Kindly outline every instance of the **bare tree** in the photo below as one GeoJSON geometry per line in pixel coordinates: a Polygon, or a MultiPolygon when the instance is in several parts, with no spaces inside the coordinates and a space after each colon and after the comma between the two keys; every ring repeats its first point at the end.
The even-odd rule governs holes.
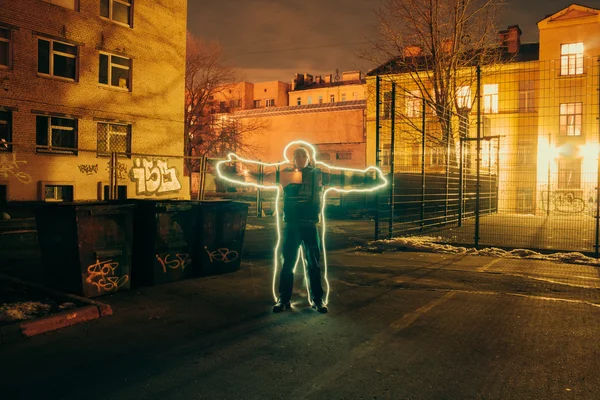
{"type": "MultiPolygon", "coordinates": [[[[458,94],[461,88],[468,86],[469,90],[475,80],[475,65],[494,65],[501,55],[498,39],[498,7],[502,0],[387,0],[376,13],[379,21],[379,37],[373,41],[366,57],[379,65],[372,73],[377,75],[400,74],[401,78],[397,81],[398,91],[408,97],[415,96],[410,92],[417,87],[420,95],[428,104],[441,128],[440,142],[447,145],[450,158],[455,151],[456,140],[452,127],[453,115],[464,115],[471,109],[475,96],[471,96],[466,93],[458,94]]],[[[396,115],[413,126],[418,132],[422,128],[414,124],[400,107],[396,115]]]]}
{"type": "MultiPolygon", "coordinates": [[[[233,99],[229,93],[239,82],[235,70],[225,64],[221,47],[215,43],[209,43],[194,37],[188,31],[187,42],[186,77],[185,138],[185,154],[189,157],[200,157],[204,156],[222,158],[230,151],[245,153],[250,153],[254,149],[249,143],[250,136],[260,131],[264,125],[259,119],[245,119],[241,121],[237,118],[234,111],[238,106],[238,99],[233,99]]],[[[199,158],[187,158],[186,167],[188,173],[197,170],[199,166],[199,158]]]]}

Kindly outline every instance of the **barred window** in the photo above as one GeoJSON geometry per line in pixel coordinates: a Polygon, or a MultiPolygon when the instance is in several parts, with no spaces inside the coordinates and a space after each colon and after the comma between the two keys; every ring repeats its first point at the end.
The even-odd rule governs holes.
{"type": "Polygon", "coordinates": [[[132,25],[132,13],[131,15],[132,0],[100,0],[100,15],[113,21],[124,24],[130,26],[132,25]]]}
{"type": "Polygon", "coordinates": [[[419,90],[415,90],[410,92],[410,93],[406,95],[406,116],[410,118],[417,117],[421,116],[422,101],[421,97],[421,93],[419,90]]]}
{"type": "Polygon", "coordinates": [[[131,89],[130,85],[131,69],[131,61],[130,59],[114,55],[101,53],[99,57],[99,83],[105,85],[126,89],[131,89]]]}
{"type": "Polygon", "coordinates": [[[124,153],[130,158],[131,148],[131,125],[121,124],[98,123],[97,132],[97,152],[99,156],[108,156],[111,152],[124,153]]]}
{"type": "Polygon", "coordinates": [[[36,116],[36,138],[37,152],[48,152],[68,154],[77,154],[78,132],[76,119],[58,117],[36,116]]]}
{"type": "Polygon", "coordinates": [[[12,113],[8,111],[0,111],[0,152],[5,151],[12,151],[12,146],[10,143],[12,140],[12,113]]]}

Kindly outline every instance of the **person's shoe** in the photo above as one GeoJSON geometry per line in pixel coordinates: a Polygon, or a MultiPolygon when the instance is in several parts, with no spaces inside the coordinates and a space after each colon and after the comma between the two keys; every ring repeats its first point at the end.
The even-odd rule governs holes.
{"type": "Polygon", "coordinates": [[[314,301],[313,305],[312,303],[312,308],[314,309],[318,312],[323,314],[328,312],[328,309],[326,305],[325,306],[321,300],[317,300],[319,301],[314,301]]]}
{"type": "Polygon", "coordinates": [[[292,307],[289,301],[282,301],[280,298],[275,305],[273,307],[273,311],[274,313],[278,313],[286,310],[292,307]]]}

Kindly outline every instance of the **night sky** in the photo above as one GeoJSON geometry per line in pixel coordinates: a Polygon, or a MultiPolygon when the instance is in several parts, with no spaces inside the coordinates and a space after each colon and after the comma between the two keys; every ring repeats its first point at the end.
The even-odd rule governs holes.
{"type": "MultiPolygon", "coordinates": [[[[383,0],[188,0],[188,30],[193,34],[204,39],[217,41],[222,45],[228,64],[237,68],[241,79],[253,82],[277,80],[290,82],[295,73],[328,74],[337,71],[361,70],[365,72],[374,66],[370,63],[357,57],[367,37],[373,37],[377,23],[373,9],[384,3],[383,0]]],[[[536,42],[538,38],[536,22],[574,3],[600,9],[600,0],[506,0],[501,21],[502,28],[517,23],[523,32],[522,42],[536,42]]]]}

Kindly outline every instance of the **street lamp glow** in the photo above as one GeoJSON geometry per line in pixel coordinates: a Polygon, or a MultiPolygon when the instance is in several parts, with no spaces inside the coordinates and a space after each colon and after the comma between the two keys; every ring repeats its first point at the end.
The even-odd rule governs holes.
{"type": "MultiPolygon", "coordinates": [[[[308,147],[311,151],[312,160],[314,160],[315,166],[320,165],[330,170],[355,172],[362,173],[375,172],[381,183],[369,188],[357,189],[344,189],[336,187],[329,187],[323,191],[321,199],[321,206],[320,217],[322,226],[321,233],[321,239],[323,258],[323,276],[326,284],[324,304],[327,304],[329,295],[330,287],[328,279],[328,268],[325,235],[326,231],[325,208],[327,194],[334,191],[340,193],[360,192],[364,193],[379,190],[387,185],[387,180],[379,168],[372,166],[362,169],[335,167],[316,160],[316,150],[313,145],[305,141],[299,140],[290,142],[283,150],[284,161],[275,163],[265,163],[258,161],[245,159],[233,153],[229,153],[226,160],[219,161],[216,166],[217,173],[220,178],[230,182],[246,186],[251,186],[262,189],[276,191],[275,206],[274,214],[276,219],[277,238],[274,250],[274,263],[272,289],[274,300],[277,301],[276,284],[276,279],[278,271],[278,255],[282,237],[280,220],[279,215],[279,200],[282,188],[276,184],[260,184],[232,179],[225,176],[221,170],[221,165],[225,163],[236,162],[240,162],[268,167],[277,167],[291,163],[287,155],[287,150],[292,146],[296,145],[308,147]]],[[[294,268],[295,271],[301,259],[304,269],[304,278],[308,290],[308,284],[304,254],[300,245],[297,259],[294,268]]],[[[309,301],[313,302],[308,295],[309,301]]]]}

